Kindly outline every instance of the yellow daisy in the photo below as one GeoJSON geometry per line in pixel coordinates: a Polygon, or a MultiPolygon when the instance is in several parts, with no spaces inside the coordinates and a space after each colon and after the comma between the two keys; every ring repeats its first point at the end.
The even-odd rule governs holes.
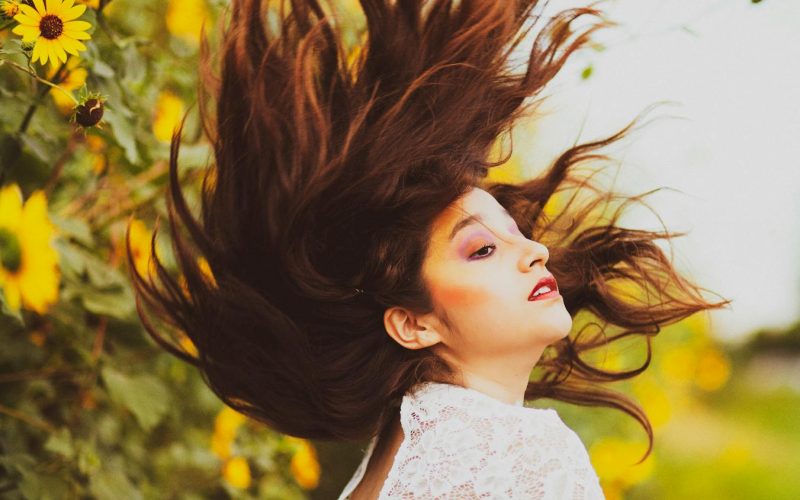
{"type": "Polygon", "coordinates": [[[199,41],[201,26],[205,21],[206,25],[206,30],[208,30],[208,17],[209,15],[205,0],[170,0],[168,5],[165,22],[168,30],[171,34],[181,38],[192,44],[196,45],[199,41]]]}
{"type": "MultiPolygon", "coordinates": [[[[65,69],[66,77],[58,84],[63,90],[71,93],[76,90],[82,87],[88,75],[87,69],[78,66],[81,60],[74,58],[69,60],[65,69]]],[[[60,89],[52,88],[49,93],[61,113],[65,115],[70,114],[75,106],[75,102],[60,89]]],[[[51,66],[51,68],[47,73],[47,79],[52,81],[56,76],[57,67],[51,66]]]]}
{"type": "Polygon", "coordinates": [[[290,465],[290,470],[296,481],[301,487],[307,490],[315,489],[318,486],[320,477],[320,467],[316,450],[313,444],[306,439],[290,437],[289,441],[299,445],[292,457],[290,465]]]}
{"type": "MultiPolygon", "coordinates": [[[[129,243],[134,261],[134,265],[138,274],[144,278],[148,278],[157,272],[155,260],[152,255],[151,244],[152,233],[147,227],[144,221],[137,219],[132,219],[129,225],[130,241],[129,243]]],[[[157,256],[161,261],[161,254],[157,252],[157,256]]]]}
{"type": "Polygon", "coordinates": [[[250,468],[246,459],[242,457],[234,457],[225,461],[222,471],[222,474],[225,480],[232,486],[239,489],[247,489],[250,487],[252,480],[250,468]]]}
{"type": "Polygon", "coordinates": [[[153,133],[158,140],[164,142],[170,142],[174,129],[180,124],[184,109],[184,104],[180,97],[169,91],[160,91],[155,108],[153,123],[153,133]]]}
{"type": "Polygon", "coordinates": [[[86,5],[73,5],[75,0],[48,0],[45,7],[45,0],[33,0],[35,9],[25,4],[19,4],[20,12],[13,19],[21,24],[14,28],[12,32],[23,37],[23,42],[35,42],[32,55],[32,62],[40,61],[43,66],[49,61],[54,65],[59,61],[66,62],[68,53],[78,56],[78,51],[86,50],[86,46],[78,40],[89,40],[92,36],[85,31],[92,27],[88,22],[74,20],[83,14],[86,9],[86,5]]]}
{"type": "Polygon", "coordinates": [[[22,191],[15,183],[0,189],[0,288],[2,288],[5,300],[10,309],[18,311],[21,303],[27,308],[42,314],[58,299],[60,276],[58,265],[58,254],[52,244],[56,229],[48,217],[46,198],[43,191],[35,191],[23,205],[22,191]]]}

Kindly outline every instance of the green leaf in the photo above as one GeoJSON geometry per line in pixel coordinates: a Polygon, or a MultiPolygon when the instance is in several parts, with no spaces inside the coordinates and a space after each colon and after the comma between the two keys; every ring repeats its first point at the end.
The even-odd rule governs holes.
{"type": "Polygon", "coordinates": [[[54,245],[59,255],[60,268],[66,277],[73,277],[80,279],[84,274],[86,266],[86,261],[84,257],[84,252],[78,247],[61,238],[54,240],[54,245]]]}
{"type": "Polygon", "coordinates": [[[20,139],[26,148],[39,160],[44,163],[49,164],[53,164],[59,149],[63,149],[63,145],[54,144],[53,140],[47,140],[42,137],[26,134],[22,134],[20,139]]]}
{"type": "Polygon", "coordinates": [[[81,297],[81,301],[86,309],[96,314],[110,316],[115,318],[124,319],[128,318],[134,309],[133,298],[126,288],[120,288],[109,291],[109,290],[100,291],[92,288],[86,287],[81,297]]]}
{"type": "Polygon", "coordinates": [[[51,434],[44,446],[46,450],[62,455],[68,459],[72,459],[75,453],[70,432],[68,428],[62,428],[51,434]]]}
{"type": "Polygon", "coordinates": [[[122,52],[122,56],[125,64],[123,69],[124,75],[122,79],[129,84],[137,85],[141,83],[147,74],[147,69],[146,64],[141,54],[137,45],[133,43],[129,43],[122,52]]]}
{"type": "Polygon", "coordinates": [[[15,319],[19,325],[23,325],[24,321],[20,310],[15,311],[11,310],[7,303],[5,299],[4,293],[0,287],[0,313],[11,318],[15,319]]]}
{"type": "Polygon", "coordinates": [[[43,500],[59,500],[70,497],[70,488],[69,483],[58,477],[45,474],[38,473],[31,469],[27,469],[23,471],[22,480],[18,486],[23,496],[28,499],[43,500]]]}
{"type": "Polygon", "coordinates": [[[12,38],[5,41],[0,49],[0,54],[23,54],[22,45],[22,40],[18,38],[12,38]]]}
{"type": "Polygon", "coordinates": [[[170,395],[168,391],[158,378],[148,374],[136,375],[128,375],[107,366],[102,369],[102,376],[112,400],[126,407],[133,413],[139,424],[146,432],[158,424],[168,411],[170,403],[170,395]]]}
{"type": "Polygon", "coordinates": [[[72,218],[63,217],[57,214],[50,214],[50,219],[63,234],[70,236],[82,244],[88,247],[94,246],[94,239],[89,225],[85,220],[72,218]]]}
{"type": "Polygon", "coordinates": [[[89,488],[94,498],[101,500],[115,500],[124,499],[129,500],[142,499],[142,496],[133,484],[121,470],[101,470],[90,476],[89,488]]]}
{"type": "Polygon", "coordinates": [[[114,70],[106,63],[99,59],[95,59],[92,63],[92,72],[97,76],[108,78],[114,78],[115,74],[114,70]]]}
{"type": "Polygon", "coordinates": [[[78,451],[77,463],[79,471],[85,475],[89,475],[95,472],[100,466],[101,462],[94,445],[92,443],[82,440],[81,440],[76,443],[78,451]]]}
{"type": "Polygon", "coordinates": [[[581,74],[581,78],[584,80],[589,79],[593,72],[593,67],[591,64],[585,68],[584,69],[581,74]]]}
{"type": "Polygon", "coordinates": [[[106,105],[104,112],[104,119],[111,127],[114,133],[114,136],[118,144],[124,149],[127,160],[133,164],[137,164],[141,160],[135,139],[135,132],[133,126],[111,106],[106,105]]]}

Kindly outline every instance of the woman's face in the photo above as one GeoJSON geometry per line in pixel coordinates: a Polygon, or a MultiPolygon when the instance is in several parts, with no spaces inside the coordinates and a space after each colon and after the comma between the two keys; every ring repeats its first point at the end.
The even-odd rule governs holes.
{"type": "Polygon", "coordinates": [[[489,369],[498,360],[521,361],[515,364],[522,369],[526,360],[531,360],[531,369],[546,346],[566,336],[571,329],[572,320],[559,293],[553,298],[532,301],[528,298],[538,281],[551,274],[545,267],[549,254],[545,246],[529,239],[521,233],[514,220],[492,195],[476,187],[445,210],[434,222],[430,244],[423,266],[423,278],[429,289],[438,315],[445,315],[444,322],[437,322],[436,329],[442,341],[433,347],[460,366],[482,371],[481,366],[489,369]]]}

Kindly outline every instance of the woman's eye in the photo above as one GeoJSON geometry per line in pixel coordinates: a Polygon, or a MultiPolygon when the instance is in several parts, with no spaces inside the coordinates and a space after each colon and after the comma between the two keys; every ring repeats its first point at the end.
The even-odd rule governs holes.
{"type": "Polygon", "coordinates": [[[490,245],[485,245],[472,254],[471,254],[470,258],[475,257],[479,259],[487,257],[489,255],[491,255],[496,247],[494,244],[488,244],[490,245]],[[481,253],[486,250],[490,250],[491,248],[492,252],[486,253],[481,253]]]}

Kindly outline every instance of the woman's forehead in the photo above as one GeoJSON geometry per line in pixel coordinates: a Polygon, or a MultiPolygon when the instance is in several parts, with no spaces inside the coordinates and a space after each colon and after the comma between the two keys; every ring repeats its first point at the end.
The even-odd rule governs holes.
{"type": "Polygon", "coordinates": [[[470,215],[477,214],[482,214],[486,217],[490,217],[496,214],[505,212],[505,210],[493,196],[485,190],[476,187],[455,201],[448,207],[443,212],[434,223],[434,230],[437,232],[445,232],[449,234],[450,229],[462,219],[470,215]]]}
{"type": "Polygon", "coordinates": [[[442,212],[434,221],[431,233],[432,245],[441,248],[445,247],[453,241],[452,235],[454,231],[466,217],[477,215],[479,221],[486,221],[500,217],[504,217],[507,212],[503,206],[488,192],[479,188],[475,188],[455,201],[442,212]]]}

